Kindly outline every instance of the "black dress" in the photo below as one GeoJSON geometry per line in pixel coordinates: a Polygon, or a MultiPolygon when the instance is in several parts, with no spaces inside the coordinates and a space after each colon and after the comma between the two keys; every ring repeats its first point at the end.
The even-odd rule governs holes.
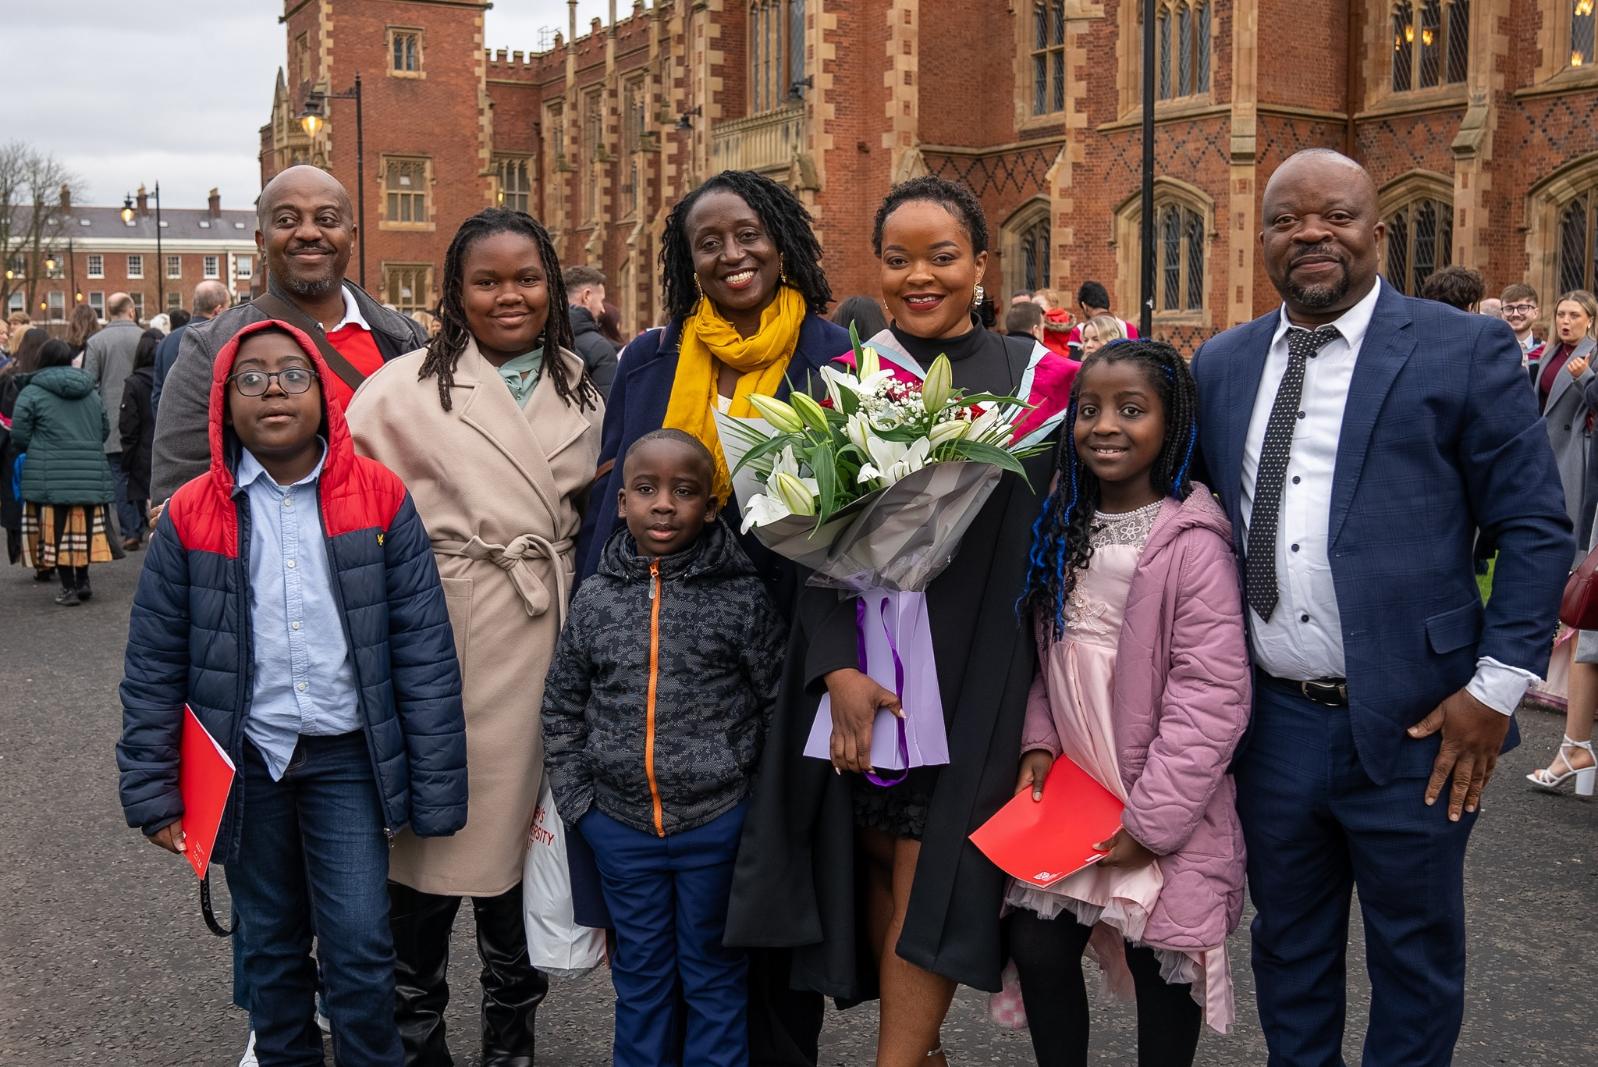
{"type": "MultiPolygon", "coordinates": [[[[875,973],[858,904],[854,827],[860,822],[921,839],[922,846],[898,953],[911,963],[969,986],[998,991],[1003,957],[999,919],[1006,877],[968,841],[968,835],[1010,799],[1016,781],[1024,708],[1036,664],[1031,622],[1018,619],[1015,604],[1025,578],[1031,530],[1053,462],[1045,453],[1025,462],[1030,482],[1006,473],[972,524],[952,565],[927,588],[932,637],[951,753],[950,764],[913,775],[897,799],[872,798],[852,775],[837,776],[828,762],[801,755],[829,671],[857,666],[854,605],[832,590],[809,586],[801,593],[782,689],[757,778],[734,877],[726,935],[728,945],[793,947],[792,984],[851,1002],[876,997],[875,973]]],[[[895,331],[896,340],[924,365],[942,351],[952,361],[954,385],[969,391],[1018,391],[1032,346],[976,328],[961,339],[928,343],[895,331]]]]}

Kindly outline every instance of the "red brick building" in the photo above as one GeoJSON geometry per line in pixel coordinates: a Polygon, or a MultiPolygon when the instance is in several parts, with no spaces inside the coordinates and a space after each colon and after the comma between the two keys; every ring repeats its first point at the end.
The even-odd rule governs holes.
{"type": "Polygon", "coordinates": [[[248,299],[260,265],[254,239],[255,211],[222,208],[218,191],[212,188],[207,206],[196,208],[161,205],[158,243],[155,203],[142,186],[133,195],[132,219],[122,219],[123,206],[75,205],[66,194],[55,207],[53,237],[42,242],[36,254],[30,247],[15,251],[6,265],[6,312],[26,311],[36,324],[63,324],[77,303],[90,305],[103,321],[106,300],[112,293],[127,292],[133,298],[138,319],[144,323],[158,313],[191,306],[194,288],[203,280],[220,280],[237,299],[248,299]]]}
{"type": "MultiPolygon", "coordinates": [[[[698,181],[726,167],[760,169],[793,187],[815,213],[836,294],[876,293],[868,230],[877,203],[893,181],[928,171],[967,182],[981,197],[996,237],[987,283],[991,292],[1105,281],[1120,312],[1135,318],[1138,274],[1142,0],[660,0],[617,5],[578,34],[575,18],[544,52],[484,52],[481,2],[471,0],[288,0],[283,9],[289,56],[261,142],[264,177],[299,159],[325,165],[354,189],[353,104],[335,99],[319,136],[308,139],[297,121],[311,89],[344,91],[364,72],[369,288],[406,309],[432,304],[444,247],[460,218],[495,200],[527,208],[553,228],[565,261],[601,264],[629,327],[659,319],[658,236],[670,204],[698,181]]],[[[1275,302],[1256,257],[1259,197],[1269,173],[1293,150],[1321,144],[1353,154],[1375,174],[1390,232],[1383,269],[1410,292],[1432,268],[1456,261],[1481,269],[1491,288],[1530,279],[1549,307],[1557,290],[1598,282],[1598,57],[1592,0],[1350,0],[1312,4],[1238,0],[1158,0],[1157,30],[1157,330],[1186,345],[1275,302]]]]}

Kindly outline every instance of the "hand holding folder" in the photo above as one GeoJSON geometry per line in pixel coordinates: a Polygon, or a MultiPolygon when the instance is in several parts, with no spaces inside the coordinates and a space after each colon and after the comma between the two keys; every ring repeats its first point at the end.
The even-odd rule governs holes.
{"type": "Polygon", "coordinates": [[[1121,825],[1122,801],[1063,755],[1055,760],[1044,783],[1041,800],[1034,800],[1030,788],[1019,793],[970,836],[973,843],[1001,870],[1030,885],[1047,888],[1107,855],[1093,846],[1111,838],[1121,825]]]}
{"type": "Polygon", "coordinates": [[[176,850],[186,857],[199,879],[205,877],[235,773],[235,765],[226,752],[200,722],[190,707],[185,705],[180,747],[179,787],[183,810],[180,821],[166,829],[176,828],[176,850]]]}

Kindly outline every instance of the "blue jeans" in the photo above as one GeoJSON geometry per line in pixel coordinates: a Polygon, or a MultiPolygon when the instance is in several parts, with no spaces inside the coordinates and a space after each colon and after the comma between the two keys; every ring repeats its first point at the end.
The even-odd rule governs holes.
{"type": "Polygon", "coordinates": [[[1429,808],[1423,797],[1436,743],[1405,740],[1396,776],[1386,786],[1373,783],[1360,765],[1347,708],[1325,707],[1257,680],[1251,735],[1235,769],[1240,817],[1247,847],[1249,887],[1257,912],[1251,928],[1257,1002],[1272,1067],[1340,1067],[1346,1008],[1346,956],[1351,890],[1357,888],[1365,928],[1366,960],[1372,991],[1363,1058],[1366,1067],[1444,1067],[1451,1062],[1463,1015],[1466,952],[1463,874],[1466,846],[1476,815],[1464,813],[1457,824],[1446,819],[1446,792],[1429,808]]]}
{"type": "Polygon", "coordinates": [[[143,538],[147,533],[148,501],[133,501],[128,498],[129,480],[128,475],[122,464],[122,452],[107,453],[106,458],[113,473],[115,490],[114,505],[122,539],[143,538]]]}
{"type": "Polygon", "coordinates": [[[227,880],[239,918],[240,961],[261,1067],[322,1067],[322,1037],[314,1022],[318,975],[310,950],[314,931],[325,982],[327,1011],[332,1024],[335,1060],[341,1067],[394,1066],[403,1060],[395,1018],[394,957],[388,917],[388,851],[380,800],[363,732],[328,737],[301,737],[282,779],[274,783],[255,745],[246,742],[241,774],[241,844],[238,858],[226,866],[227,880]]]}
{"type": "Polygon", "coordinates": [[[611,969],[616,998],[613,1060],[615,1067],[667,1067],[681,1062],[696,1067],[748,1067],[747,954],[722,946],[735,855],[748,805],[747,801],[702,827],[663,838],[628,827],[593,808],[579,821],[578,830],[592,847],[599,870],[604,898],[616,928],[617,946],[611,969]],[[686,1005],[686,1019],[678,1026],[678,1001],[686,1005]]]}

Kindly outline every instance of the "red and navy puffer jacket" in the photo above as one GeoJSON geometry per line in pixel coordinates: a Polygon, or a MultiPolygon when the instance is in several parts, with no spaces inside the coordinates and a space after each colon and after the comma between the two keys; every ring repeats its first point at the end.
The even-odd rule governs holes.
{"type": "MultiPolygon", "coordinates": [[[[323,432],[328,446],[317,492],[332,582],[353,665],[361,718],[390,836],[408,826],[419,836],[443,836],[464,827],[467,811],[466,745],[459,669],[444,599],[427,533],[400,478],[378,462],[356,455],[342,414],[324,402],[323,432]]],[[[247,325],[221,350],[215,363],[210,404],[211,469],[178,489],[153,534],[135,596],[120,692],[125,726],[117,750],[121,800],[129,824],[151,834],[182,816],[177,767],[184,703],[240,766],[254,688],[248,559],[250,507],[233,480],[240,444],[223,419],[229,377],[242,338],[275,327],[293,334],[324,382],[331,373],[308,337],[288,324],[267,321],[247,325]]],[[[221,863],[237,853],[243,800],[236,781],[213,855],[221,863]]]]}

